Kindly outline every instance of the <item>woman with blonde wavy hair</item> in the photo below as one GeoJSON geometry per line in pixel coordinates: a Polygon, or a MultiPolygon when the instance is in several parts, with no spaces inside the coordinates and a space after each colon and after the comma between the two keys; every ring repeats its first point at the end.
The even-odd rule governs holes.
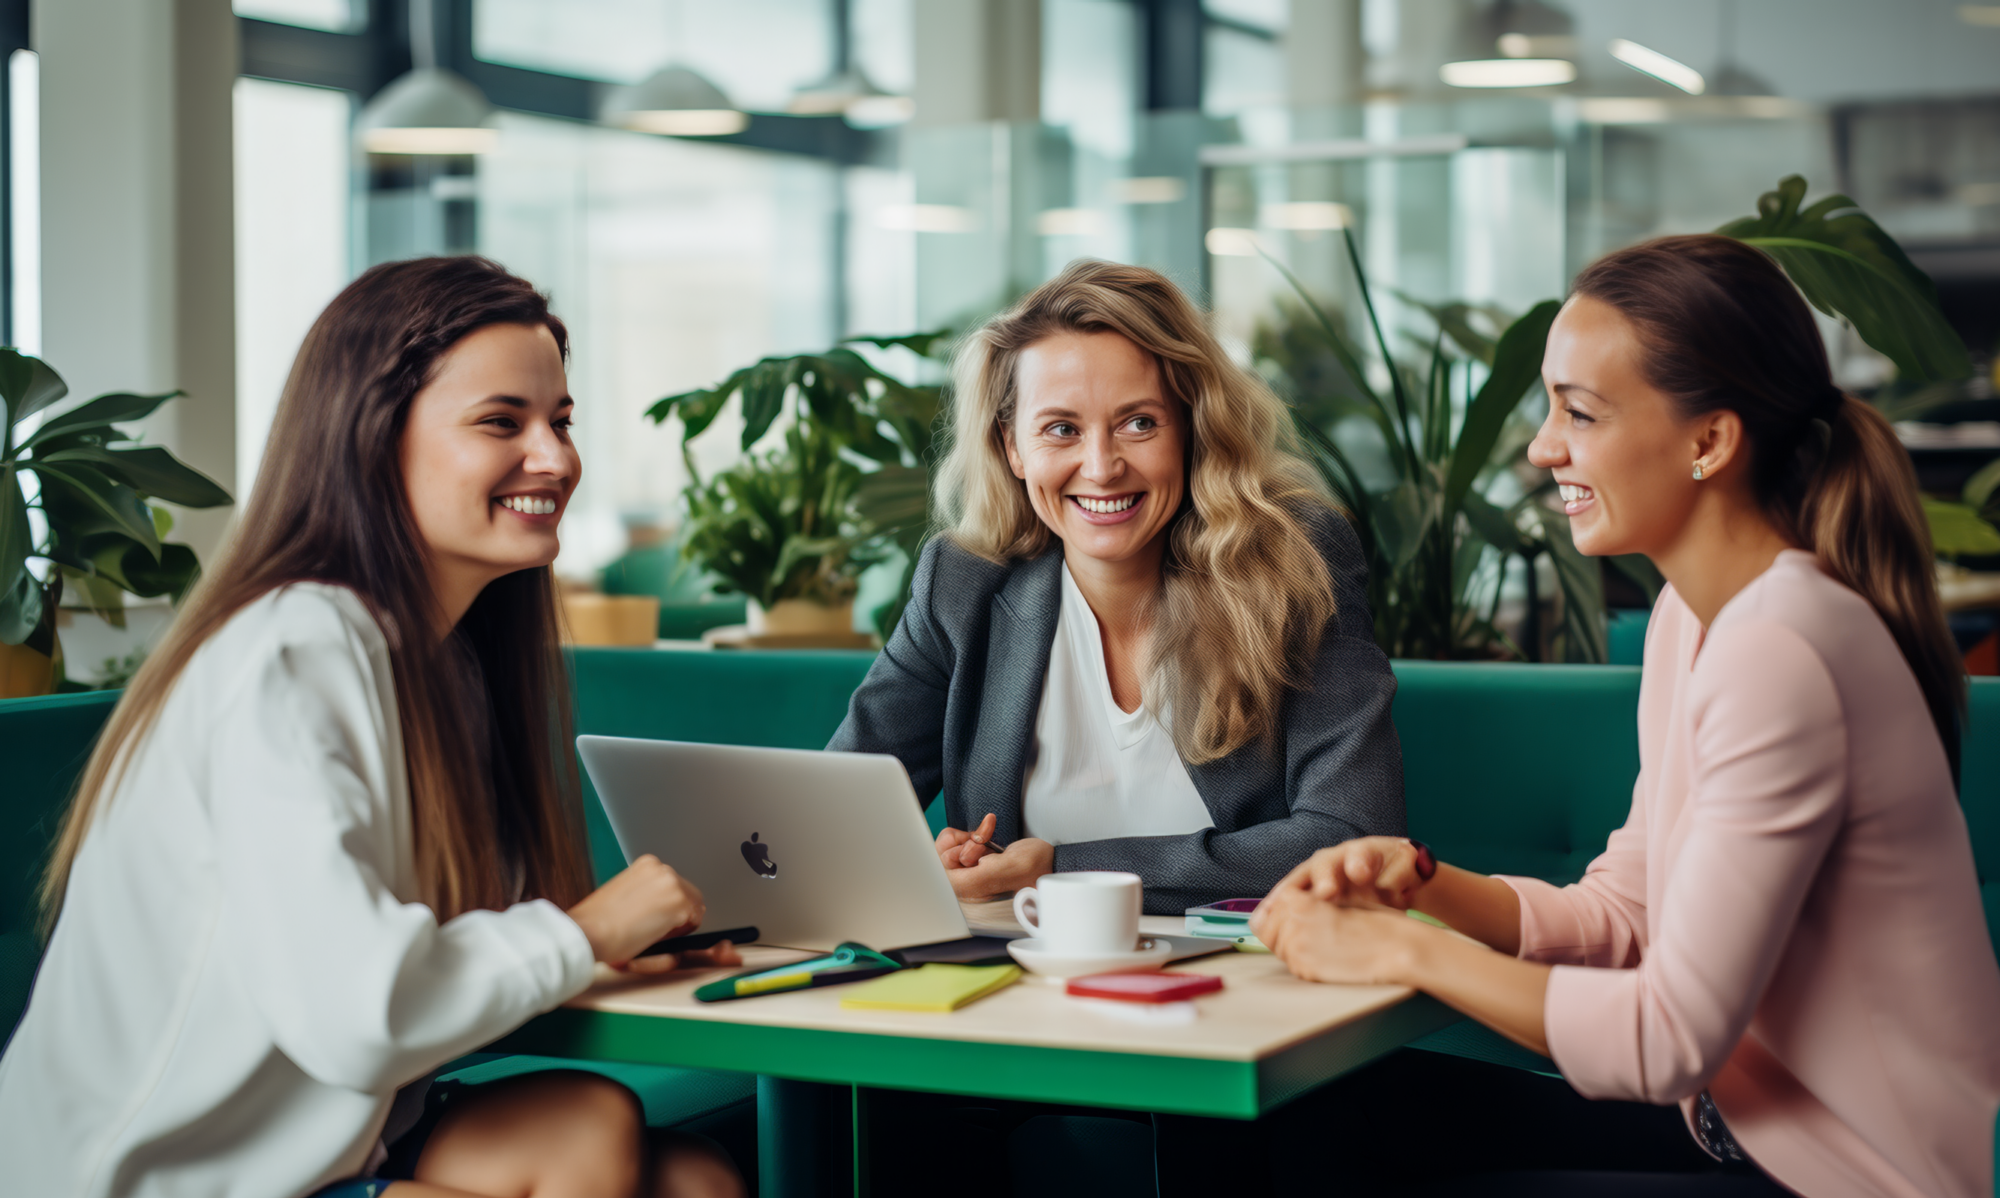
{"type": "Polygon", "coordinates": [[[1360,543],[1293,449],[1283,402],[1226,357],[1198,310],[1166,277],[1145,268],[1082,260],[970,336],[957,357],[950,443],[936,478],[936,536],[924,550],[904,618],[859,690],[829,749],[896,754],[923,796],[943,791],[949,820],[937,848],[961,898],[984,898],[1029,885],[1046,872],[1109,869],[1140,874],[1149,911],[1164,912],[1267,889],[1317,849],[1358,837],[1403,832],[1400,750],[1389,716],[1395,681],[1372,637],[1360,543]]]}

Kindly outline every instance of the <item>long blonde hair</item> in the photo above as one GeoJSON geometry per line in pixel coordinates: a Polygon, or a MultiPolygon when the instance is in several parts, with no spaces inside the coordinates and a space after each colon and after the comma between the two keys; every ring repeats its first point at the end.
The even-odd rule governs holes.
{"type": "Polygon", "coordinates": [[[994,562],[1038,557],[1054,539],[1007,463],[1006,444],[1017,409],[1017,364],[1024,348],[1060,333],[1117,332],[1154,358],[1164,392],[1188,414],[1186,500],[1169,528],[1161,587],[1150,615],[1152,632],[1143,693],[1150,709],[1168,709],[1177,750],[1189,764],[1213,761],[1274,733],[1286,690],[1303,684],[1335,607],[1334,581],[1307,525],[1312,518],[1340,519],[1296,448],[1287,408],[1261,381],[1229,360],[1194,304],[1163,274],[1139,267],[1081,259],[967,339],[955,358],[951,424],[934,491],[936,525],[963,548],[994,562]]]}
{"type": "Polygon", "coordinates": [[[474,330],[499,323],[547,326],[566,355],[567,332],[531,285],[481,258],[457,257],[390,263],[371,269],[339,293],[307,334],[282,396],[253,493],[228,546],[125,692],[92,753],[56,841],[41,890],[43,933],[53,929],[76,855],[136,746],[152,727],[193,654],[243,607],[286,583],[311,580],[350,588],[369,606],[388,641],[409,781],[417,878],[424,899],[442,921],[469,909],[503,907],[519,898],[545,897],[566,906],[586,895],[592,883],[570,734],[568,682],[558,646],[558,610],[549,569],[522,570],[488,585],[442,645],[432,633],[436,603],[403,483],[399,451],[410,404],[447,350],[474,330]]]}

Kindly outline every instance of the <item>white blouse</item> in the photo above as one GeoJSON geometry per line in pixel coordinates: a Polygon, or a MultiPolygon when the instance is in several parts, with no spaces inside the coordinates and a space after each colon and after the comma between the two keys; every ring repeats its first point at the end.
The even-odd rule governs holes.
{"type": "Polygon", "coordinates": [[[295,583],[247,605],[195,653],[86,838],[72,871],[64,907],[21,1024],[0,1066],[0,1189],[19,1194],[281,1196],[304,1194],[367,1165],[397,1089],[583,990],[594,970],[584,933],[556,905],[539,900],[439,921],[417,898],[409,802],[392,673],[384,637],[358,597],[342,588],[295,583]]]}
{"type": "Polygon", "coordinates": [[[1023,817],[1026,834],[1057,845],[1114,838],[1184,834],[1213,826],[1209,811],[1194,786],[1168,732],[1144,705],[1127,714],[1113,699],[1098,620],[1064,564],[1062,569],[1061,602],[1036,724],[1033,759],[1024,784],[1023,817]]]}

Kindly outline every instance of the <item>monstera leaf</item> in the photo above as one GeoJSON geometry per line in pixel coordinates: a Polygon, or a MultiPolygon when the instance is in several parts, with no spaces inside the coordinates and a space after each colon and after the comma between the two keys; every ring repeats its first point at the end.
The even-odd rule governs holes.
{"type": "Polygon", "coordinates": [[[1973,369],[1964,344],[1940,313],[1934,284],[1904,253],[1895,241],[1849,197],[1836,193],[1802,209],[1808,183],[1795,174],[1758,199],[1758,215],[1729,222],[1715,231],[1761,248],[1779,263],[1809,301],[1825,314],[1846,319],[1865,342],[1895,363],[1901,379],[1918,383],[1967,377],[1973,369]]]}
{"type": "Polygon", "coordinates": [[[47,410],[67,395],[67,384],[44,361],[0,347],[0,403],[7,417],[0,429],[0,642],[30,645],[56,656],[53,616],[65,577],[86,604],[116,619],[119,591],[143,597],[183,594],[199,571],[193,550],[163,540],[172,520],[153,500],[197,508],[227,505],[232,499],[222,487],[163,448],[140,444],[118,424],[145,418],[179,394],[107,394],[50,416],[47,410]],[[37,542],[28,515],[31,506],[21,480],[34,474],[33,507],[41,511],[45,532],[37,542]],[[31,432],[24,423],[36,416],[44,417],[31,432]],[[46,564],[38,574],[29,564],[37,558],[46,564]]]}

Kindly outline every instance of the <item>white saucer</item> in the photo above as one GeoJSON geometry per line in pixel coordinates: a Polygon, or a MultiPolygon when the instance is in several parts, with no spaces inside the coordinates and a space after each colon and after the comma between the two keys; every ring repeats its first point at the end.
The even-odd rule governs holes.
{"type": "Polygon", "coordinates": [[[1173,944],[1166,937],[1141,938],[1136,949],[1127,952],[1079,955],[1049,953],[1038,938],[1015,939],[1007,944],[1008,951],[1020,965],[1032,972],[1055,978],[1067,978],[1114,972],[1135,972],[1155,970],[1168,963],[1173,951],[1173,944]]]}

